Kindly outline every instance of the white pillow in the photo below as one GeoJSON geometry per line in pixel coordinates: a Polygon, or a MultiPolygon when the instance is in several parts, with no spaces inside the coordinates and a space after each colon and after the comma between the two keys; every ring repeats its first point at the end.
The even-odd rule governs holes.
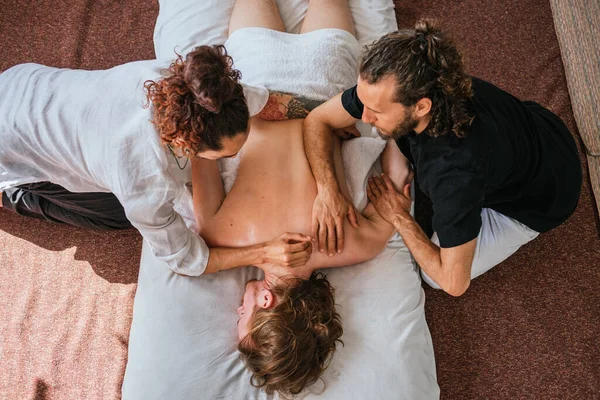
{"type": "MultiPolygon", "coordinates": [[[[154,38],[155,52],[157,59],[174,59],[174,51],[182,55],[186,54],[196,46],[208,44],[223,44],[227,40],[228,26],[235,0],[159,0],[159,13],[155,27],[154,38]]],[[[356,35],[360,45],[367,45],[386,33],[397,30],[397,25],[394,9],[394,3],[390,0],[350,0],[349,3],[355,24],[356,35]]],[[[293,33],[299,33],[309,2],[309,0],[277,0],[278,7],[287,31],[293,33]]]]}
{"type": "MultiPolygon", "coordinates": [[[[144,241],[129,344],[129,355],[122,391],[123,399],[267,399],[266,395],[250,385],[250,375],[239,358],[237,350],[236,311],[247,279],[262,278],[259,269],[249,267],[193,278],[176,275],[154,256],[144,241]]],[[[344,347],[338,347],[330,366],[323,376],[324,384],[317,383],[307,390],[306,399],[433,399],[439,397],[432,344],[424,313],[424,295],[416,266],[404,244],[397,238],[375,259],[358,266],[339,268],[325,271],[334,287],[344,329],[344,347]]],[[[196,45],[224,43],[233,0],[162,0],[155,33],[156,58],[173,58],[174,48],[183,55],[196,45]]],[[[351,0],[350,4],[355,21],[358,40],[363,45],[386,33],[397,29],[392,0],[351,0]]],[[[279,0],[278,5],[288,31],[298,32],[309,0],[279,0]]]]}
{"type": "MultiPolygon", "coordinates": [[[[122,391],[123,399],[265,399],[270,398],[250,385],[250,375],[239,358],[237,350],[236,310],[248,279],[261,278],[259,269],[250,267],[194,278],[176,275],[163,263],[156,258],[144,242],[129,345],[128,361],[122,391]]],[[[400,240],[392,243],[375,259],[361,265],[324,271],[336,290],[336,302],[342,318],[344,347],[339,346],[329,367],[323,375],[324,385],[319,382],[308,389],[307,399],[347,400],[352,399],[435,399],[439,397],[432,343],[424,312],[424,294],[418,272],[404,244],[400,240]]]]}

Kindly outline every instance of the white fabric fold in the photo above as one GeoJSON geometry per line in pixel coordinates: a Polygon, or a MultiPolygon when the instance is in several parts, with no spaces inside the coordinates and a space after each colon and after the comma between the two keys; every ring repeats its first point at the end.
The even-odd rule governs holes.
{"type": "Polygon", "coordinates": [[[338,29],[323,29],[303,34],[293,34],[261,28],[243,28],[234,32],[225,44],[228,52],[233,58],[235,67],[242,72],[242,81],[253,86],[263,86],[272,91],[280,91],[302,96],[309,99],[325,101],[355,84],[357,79],[358,59],[361,55],[362,49],[355,37],[348,32],[338,29]]]}

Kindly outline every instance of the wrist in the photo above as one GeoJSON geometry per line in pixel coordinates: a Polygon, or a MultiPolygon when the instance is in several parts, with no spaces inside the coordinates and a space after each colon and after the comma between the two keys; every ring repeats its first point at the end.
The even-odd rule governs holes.
{"type": "Polygon", "coordinates": [[[410,223],[414,221],[413,217],[409,214],[411,213],[401,211],[401,212],[394,213],[392,217],[392,223],[396,229],[397,230],[399,231],[402,226],[405,226],[410,223]]]}
{"type": "Polygon", "coordinates": [[[268,262],[267,253],[268,244],[267,242],[252,246],[253,248],[253,257],[254,261],[253,264],[258,266],[262,269],[260,265],[264,264],[268,262]]]}
{"type": "Polygon", "coordinates": [[[319,182],[317,180],[317,189],[318,193],[336,193],[340,192],[339,186],[337,181],[334,179],[326,179],[326,180],[319,182]]]}

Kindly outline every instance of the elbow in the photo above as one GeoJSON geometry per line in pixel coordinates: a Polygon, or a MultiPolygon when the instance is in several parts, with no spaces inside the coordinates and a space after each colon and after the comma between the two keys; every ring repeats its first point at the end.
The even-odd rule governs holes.
{"type": "Polygon", "coordinates": [[[315,111],[311,111],[306,117],[303,122],[303,133],[306,138],[311,132],[312,134],[315,130],[315,127],[317,127],[322,124],[319,118],[318,113],[315,113],[315,111]]]}
{"type": "Polygon", "coordinates": [[[463,276],[457,276],[457,274],[451,274],[445,279],[444,284],[440,285],[440,286],[445,292],[454,297],[460,297],[466,292],[470,285],[470,273],[463,276]]]}
{"type": "Polygon", "coordinates": [[[463,295],[469,287],[470,281],[466,282],[468,283],[457,284],[451,285],[446,288],[444,288],[445,292],[454,297],[459,297],[463,295]]]}
{"type": "Polygon", "coordinates": [[[320,130],[319,128],[329,128],[329,125],[325,116],[321,111],[319,106],[310,112],[305,118],[303,122],[304,128],[305,128],[304,132],[306,133],[307,130],[311,131],[315,129],[320,130]]]}

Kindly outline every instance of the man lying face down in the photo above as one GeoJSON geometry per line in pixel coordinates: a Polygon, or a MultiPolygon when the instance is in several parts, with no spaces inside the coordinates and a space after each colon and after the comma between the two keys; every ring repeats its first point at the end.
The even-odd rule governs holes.
{"type": "MultiPolygon", "coordinates": [[[[318,379],[327,366],[343,332],[339,315],[335,308],[333,288],[322,274],[314,273],[317,269],[352,265],[372,259],[382,251],[394,231],[370,203],[352,219],[353,229],[348,226],[344,235],[336,236],[328,226],[320,227],[334,247],[341,251],[335,255],[314,251],[308,234],[311,230],[311,217],[318,188],[304,151],[303,130],[299,104],[309,105],[302,99],[282,95],[270,98],[267,110],[279,105],[279,117],[296,118],[284,121],[270,121],[253,117],[246,143],[234,160],[224,161],[221,167],[226,178],[237,171],[233,185],[226,196],[217,161],[200,156],[192,158],[193,204],[198,232],[211,247],[250,248],[279,235],[284,241],[278,252],[272,247],[263,252],[261,262],[253,264],[263,270],[266,279],[248,282],[238,313],[239,348],[243,359],[253,375],[252,384],[270,394],[276,391],[284,395],[296,394],[318,379]],[[278,261],[283,251],[289,255],[284,263],[278,261]],[[235,164],[228,173],[229,162],[235,164]]],[[[325,100],[337,89],[353,86],[362,49],[354,36],[354,26],[347,2],[310,2],[299,36],[286,33],[274,1],[237,0],[232,13],[226,49],[248,83],[267,86],[270,91],[291,92],[313,99],[325,100]]],[[[400,189],[412,179],[409,163],[391,140],[381,155],[381,168],[400,189]]],[[[350,198],[342,162],[340,142],[336,135],[330,135],[333,145],[331,155],[335,168],[334,178],[343,194],[350,198]]],[[[352,164],[352,181],[364,182],[373,161],[358,156],[352,164]],[[355,169],[356,164],[368,164],[364,168],[355,169]]],[[[357,183],[352,190],[361,193],[366,189],[357,183]]],[[[351,221],[344,218],[341,224],[349,225],[351,221]]]]}
{"type": "MultiPolygon", "coordinates": [[[[239,349],[246,364],[253,374],[253,384],[269,393],[276,391],[293,395],[316,381],[327,366],[342,333],[341,321],[334,304],[333,288],[322,274],[315,273],[315,269],[352,265],[371,259],[382,251],[393,232],[392,225],[381,218],[370,203],[357,216],[358,228],[347,229],[345,238],[336,238],[337,242],[342,244],[344,251],[334,257],[314,250],[306,264],[292,268],[282,267],[270,262],[267,256],[258,266],[265,272],[265,280],[248,282],[238,314],[239,349]]],[[[311,211],[317,188],[303,149],[302,119],[276,122],[253,120],[248,141],[240,154],[236,180],[226,197],[216,161],[197,158],[192,159],[193,193],[194,208],[199,232],[209,245],[228,247],[250,246],[261,242],[262,238],[283,232],[309,232],[311,228],[311,211]]],[[[394,182],[400,188],[412,178],[408,163],[393,142],[389,142],[381,156],[382,169],[394,182]]],[[[349,196],[343,169],[339,139],[335,138],[334,160],[342,191],[349,196]]],[[[292,241],[289,246],[304,245],[292,241]]]]}

